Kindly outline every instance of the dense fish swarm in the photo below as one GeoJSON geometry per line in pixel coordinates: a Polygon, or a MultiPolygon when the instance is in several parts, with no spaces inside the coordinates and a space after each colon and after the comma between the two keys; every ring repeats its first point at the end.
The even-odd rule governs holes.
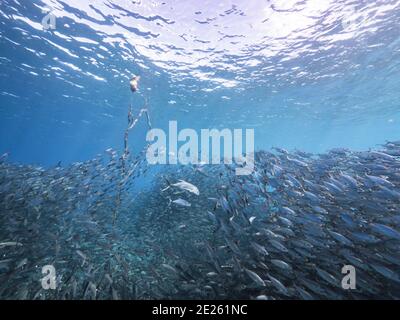
{"type": "Polygon", "coordinates": [[[255,171],[250,176],[236,176],[234,165],[204,166],[170,166],[148,167],[143,154],[133,158],[121,157],[114,151],[90,161],[65,167],[43,168],[11,164],[3,157],[0,162],[0,299],[152,299],[156,298],[217,299],[400,299],[400,141],[387,143],[377,150],[359,152],[342,149],[335,149],[320,155],[276,149],[270,152],[260,151],[255,154],[255,171]],[[41,285],[42,269],[46,265],[53,265],[57,273],[57,289],[44,290],[41,285]],[[342,289],[342,267],[350,264],[356,269],[356,289],[342,289]],[[135,189],[135,184],[149,168],[147,174],[153,183],[139,193],[135,189]]]}

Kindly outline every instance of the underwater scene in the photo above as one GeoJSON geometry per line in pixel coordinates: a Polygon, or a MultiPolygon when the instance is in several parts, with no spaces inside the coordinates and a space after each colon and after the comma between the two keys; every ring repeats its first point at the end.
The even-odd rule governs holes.
{"type": "Polygon", "coordinates": [[[87,0],[0,0],[0,300],[146,300],[165,299],[214,300],[321,300],[400,299],[400,0],[87,0]]]}

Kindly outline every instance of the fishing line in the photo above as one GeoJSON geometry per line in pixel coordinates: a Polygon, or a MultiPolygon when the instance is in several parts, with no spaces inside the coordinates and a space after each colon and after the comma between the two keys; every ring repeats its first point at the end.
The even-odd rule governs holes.
{"type": "MultiPolygon", "coordinates": [[[[148,109],[148,98],[143,94],[139,94],[144,100],[144,106],[140,110],[136,118],[133,117],[133,94],[131,94],[130,99],[130,103],[127,116],[128,125],[124,133],[124,149],[123,153],[121,157],[121,164],[122,170],[120,183],[119,181],[118,185],[118,189],[116,199],[116,203],[113,215],[113,227],[117,219],[118,213],[118,209],[121,203],[122,192],[124,186],[127,182],[129,178],[134,172],[138,163],[134,164],[133,168],[129,172],[127,169],[127,164],[130,153],[129,148],[129,133],[136,125],[142,116],[145,115],[148,129],[152,128],[150,117],[148,109]]],[[[132,93],[136,92],[138,88],[138,82],[141,77],[134,77],[133,79],[136,79],[134,90],[132,88],[132,79],[131,81],[131,89],[132,93]]],[[[146,153],[148,148],[149,148],[150,144],[147,144],[143,151],[146,153]]]]}

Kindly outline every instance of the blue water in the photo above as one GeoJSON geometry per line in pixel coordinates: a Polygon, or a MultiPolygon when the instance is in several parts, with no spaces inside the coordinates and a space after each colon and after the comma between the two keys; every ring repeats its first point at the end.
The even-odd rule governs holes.
{"type": "Polygon", "coordinates": [[[224,0],[220,1],[176,0],[1,0],[0,5],[0,250],[0,299],[84,299],[213,298],[225,299],[282,298],[321,299],[399,299],[400,183],[400,0],[351,1],[325,0],[224,0]],[[149,127],[167,130],[170,121],[177,121],[179,130],[190,127],[200,134],[200,129],[254,129],[256,156],[255,170],[248,176],[233,175],[234,166],[149,166],[144,155],[149,127]],[[343,291],[341,267],[349,264],[357,266],[357,291],[343,291]],[[40,286],[42,267],[50,264],[57,269],[57,291],[40,286]],[[135,119],[146,107],[147,111],[129,132],[128,149],[124,145],[130,107],[135,119]],[[131,93],[130,79],[140,75],[139,90],[131,93]]]}
{"type": "MultiPolygon", "coordinates": [[[[400,136],[400,1],[257,1],[134,1],[85,1],[71,0],[21,1],[2,0],[0,7],[0,153],[9,152],[11,161],[47,166],[90,159],[110,147],[122,149],[127,112],[130,102],[137,113],[147,97],[153,127],[167,128],[169,120],[177,120],[179,128],[255,128],[256,149],[267,149],[273,146],[317,152],[337,147],[345,147],[357,150],[371,148],[400,136]],[[46,14],[41,10],[49,4],[56,19],[56,30],[44,30],[41,21],[46,14]],[[129,89],[129,79],[134,75],[141,75],[140,92],[132,94],[129,89]]],[[[139,151],[145,144],[146,124],[143,118],[131,133],[130,150],[139,151]]]]}

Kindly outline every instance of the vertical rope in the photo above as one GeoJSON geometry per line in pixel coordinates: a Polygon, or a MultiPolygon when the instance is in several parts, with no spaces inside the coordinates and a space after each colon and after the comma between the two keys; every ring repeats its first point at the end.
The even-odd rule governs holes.
{"type": "Polygon", "coordinates": [[[127,119],[128,121],[128,125],[125,131],[124,136],[124,151],[121,157],[121,161],[122,169],[121,179],[119,180],[117,194],[116,199],[116,203],[113,215],[113,225],[115,225],[118,215],[118,210],[121,203],[121,199],[123,188],[129,177],[133,172],[135,168],[128,172],[127,169],[127,162],[130,154],[129,147],[129,132],[135,127],[139,120],[143,115],[146,115],[147,125],[150,130],[151,128],[151,123],[149,114],[148,109],[148,101],[147,97],[143,96],[145,103],[143,108],[139,112],[138,116],[135,118],[133,117],[132,102],[130,105],[128,111],[127,119]]]}

